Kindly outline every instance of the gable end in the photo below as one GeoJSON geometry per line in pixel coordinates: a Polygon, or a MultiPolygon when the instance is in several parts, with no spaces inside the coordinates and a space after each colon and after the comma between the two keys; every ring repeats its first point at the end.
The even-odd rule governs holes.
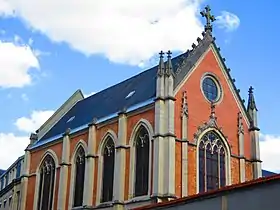
{"type": "Polygon", "coordinates": [[[251,119],[246,109],[245,105],[239,93],[240,90],[238,90],[234,82],[234,80],[231,76],[227,67],[224,60],[219,51],[220,51],[215,42],[213,42],[213,44],[209,47],[211,47],[213,52],[222,71],[227,79],[228,80],[226,80],[236,100],[237,104],[243,115],[246,123],[249,128],[250,120],[251,119]]]}

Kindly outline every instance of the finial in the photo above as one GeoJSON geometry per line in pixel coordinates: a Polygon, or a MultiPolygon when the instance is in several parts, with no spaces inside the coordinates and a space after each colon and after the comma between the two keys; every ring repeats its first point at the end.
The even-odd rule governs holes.
{"type": "Polygon", "coordinates": [[[95,124],[96,124],[98,120],[95,116],[92,120],[92,123],[95,124]]]}
{"type": "Polygon", "coordinates": [[[159,54],[161,59],[162,57],[163,59],[164,52],[162,51],[161,50],[159,54]]]}
{"type": "Polygon", "coordinates": [[[181,113],[183,118],[183,116],[186,116],[188,117],[188,109],[187,96],[187,92],[185,91],[183,91],[182,102],[182,113],[181,113]]]}
{"type": "Polygon", "coordinates": [[[211,12],[211,9],[209,5],[208,5],[204,8],[206,9],[200,12],[200,14],[203,15],[201,16],[206,18],[205,32],[209,31],[212,32],[212,26],[211,22],[214,22],[216,20],[214,16],[215,15],[213,15],[209,12],[211,12]]]}
{"type": "Polygon", "coordinates": [[[169,50],[167,53],[167,58],[171,58],[172,52],[169,50]]]}
{"type": "Polygon", "coordinates": [[[238,112],[238,134],[244,133],[243,123],[243,119],[242,114],[241,112],[238,112]]]}
{"type": "Polygon", "coordinates": [[[249,96],[247,110],[248,111],[249,109],[254,110],[254,109],[257,110],[256,106],[256,102],[255,101],[253,91],[254,89],[251,85],[248,92],[249,94],[249,96]]]}
{"type": "Polygon", "coordinates": [[[31,144],[32,144],[38,140],[38,135],[35,133],[31,133],[30,138],[29,137],[31,144]]]}
{"type": "Polygon", "coordinates": [[[163,51],[160,51],[159,56],[160,54],[159,59],[160,57],[159,62],[159,63],[157,75],[160,76],[162,76],[164,73],[164,68],[165,70],[164,65],[163,57],[164,53],[163,51]]]}
{"type": "Polygon", "coordinates": [[[71,131],[71,129],[69,128],[67,128],[64,134],[65,135],[69,135],[71,131]]]}
{"type": "Polygon", "coordinates": [[[170,75],[174,76],[174,74],[171,60],[171,56],[172,52],[170,50],[166,53],[167,55],[167,60],[165,69],[167,77],[168,76],[172,76],[170,75]]]}
{"type": "Polygon", "coordinates": [[[248,92],[250,93],[248,94],[253,94],[253,91],[254,89],[251,85],[248,92]]]}

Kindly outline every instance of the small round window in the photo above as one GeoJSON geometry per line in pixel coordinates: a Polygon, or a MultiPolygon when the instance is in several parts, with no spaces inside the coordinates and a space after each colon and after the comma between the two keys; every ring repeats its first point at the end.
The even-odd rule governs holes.
{"type": "Polygon", "coordinates": [[[203,93],[206,98],[210,101],[212,102],[216,102],[219,98],[219,89],[217,81],[212,77],[211,76],[207,76],[203,78],[202,87],[203,93]]]}

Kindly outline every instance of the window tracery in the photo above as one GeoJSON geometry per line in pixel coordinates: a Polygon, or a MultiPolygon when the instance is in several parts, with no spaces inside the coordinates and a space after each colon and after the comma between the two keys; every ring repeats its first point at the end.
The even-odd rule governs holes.
{"type": "Polygon", "coordinates": [[[39,189],[38,206],[38,210],[50,210],[52,209],[53,197],[54,188],[55,168],[55,163],[53,158],[49,155],[47,155],[44,159],[44,160],[40,168],[40,180],[39,189]]]}
{"type": "Polygon", "coordinates": [[[135,156],[136,160],[135,181],[134,195],[137,197],[138,196],[148,195],[149,175],[149,152],[150,142],[149,135],[147,129],[143,126],[141,126],[138,131],[135,141],[136,152],[135,156]]]}
{"type": "Polygon", "coordinates": [[[85,177],[85,152],[82,146],[80,146],[77,151],[76,155],[75,164],[75,176],[74,201],[74,207],[82,206],[83,202],[84,181],[85,177]]]}
{"type": "Polygon", "coordinates": [[[202,192],[209,190],[217,189],[226,185],[226,163],[225,158],[226,156],[224,143],[220,137],[217,133],[213,131],[209,131],[202,137],[199,146],[199,191],[202,192]]]}
{"type": "Polygon", "coordinates": [[[113,199],[113,195],[114,175],[115,155],[115,147],[113,139],[110,137],[108,137],[104,146],[103,153],[103,170],[102,189],[102,195],[101,202],[105,202],[112,201],[113,199]]]}

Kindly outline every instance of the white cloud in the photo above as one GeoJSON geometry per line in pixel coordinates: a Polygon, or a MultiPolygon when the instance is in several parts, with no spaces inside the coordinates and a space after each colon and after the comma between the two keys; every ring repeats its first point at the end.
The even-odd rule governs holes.
{"type": "MultiPolygon", "coordinates": [[[[37,58],[34,54],[30,47],[26,45],[19,45],[15,43],[8,42],[4,42],[0,40],[0,67],[1,65],[0,72],[0,87],[5,88],[9,88],[13,87],[20,88],[27,85],[31,84],[32,81],[31,68],[39,69],[39,63],[37,58]]],[[[19,40],[18,36],[14,36],[17,41],[19,40]]],[[[0,1],[1,6],[1,0],[0,1]]]]}
{"type": "Polygon", "coordinates": [[[28,97],[24,92],[21,96],[21,97],[24,101],[28,101],[30,99],[28,97]]]}
{"type": "MultiPolygon", "coordinates": [[[[73,0],[43,0],[39,1],[35,0],[0,0],[0,2],[9,2],[9,7],[13,8],[16,16],[21,17],[28,26],[48,36],[52,41],[59,42],[66,42],[73,48],[87,55],[97,54],[101,54],[105,56],[113,62],[126,63],[137,65],[150,58],[161,50],[184,51],[188,49],[197,37],[201,35],[203,27],[199,13],[202,0],[143,0],[139,1],[123,0],[83,0],[79,1],[73,0]]],[[[10,10],[7,6],[7,11],[8,15],[10,10]]],[[[1,10],[5,13],[5,8],[1,10]]]]}
{"type": "Polygon", "coordinates": [[[0,169],[7,169],[19,156],[24,155],[24,149],[28,146],[29,142],[29,140],[28,136],[16,136],[12,133],[6,133],[8,134],[2,133],[0,133],[0,169]]]}
{"type": "Polygon", "coordinates": [[[38,49],[34,49],[33,51],[35,56],[38,57],[44,56],[48,56],[52,54],[51,53],[46,51],[42,51],[38,49]]]}
{"type": "Polygon", "coordinates": [[[16,120],[15,125],[17,126],[18,130],[23,131],[28,133],[35,132],[47,119],[55,112],[51,110],[46,110],[44,111],[34,111],[32,112],[30,117],[22,117],[16,120]]]}
{"type": "Polygon", "coordinates": [[[28,45],[31,46],[32,46],[32,45],[34,42],[35,41],[31,38],[29,38],[28,41],[28,45]]]}
{"type": "Polygon", "coordinates": [[[218,27],[222,28],[228,31],[232,31],[237,29],[238,28],[240,24],[240,20],[237,15],[234,14],[226,11],[222,11],[221,13],[222,13],[221,15],[216,17],[217,21],[217,23],[218,27]]]}
{"type": "Polygon", "coordinates": [[[0,16],[9,16],[13,15],[13,8],[9,1],[7,0],[0,0],[0,16]]]}
{"type": "Polygon", "coordinates": [[[274,172],[280,172],[280,149],[279,151],[280,145],[280,136],[271,135],[267,135],[261,134],[260,137],[260,144],[261,160],[263,161],[262,166],[262,168],[266,170],[270,170],[274,172]]]}
{"type": "MultiPolygon", "coordinates": [[[[4,132],[0,133],[0,169],[7,169],[19,156],[24,155],[24,151],[27,146],[28,146],[29,142],[29,137],[28,135],[18,136],[13,133],[2,133],[4,132]]],[[[17,127],[19,131],[29,132],[27,133],[33,132],[41,126],[54,112],[54,111],[49,110],[47,111],[34,111],[32,112],[30,117],[22,117],[16,120],[15,124],[17,127]]]]}

